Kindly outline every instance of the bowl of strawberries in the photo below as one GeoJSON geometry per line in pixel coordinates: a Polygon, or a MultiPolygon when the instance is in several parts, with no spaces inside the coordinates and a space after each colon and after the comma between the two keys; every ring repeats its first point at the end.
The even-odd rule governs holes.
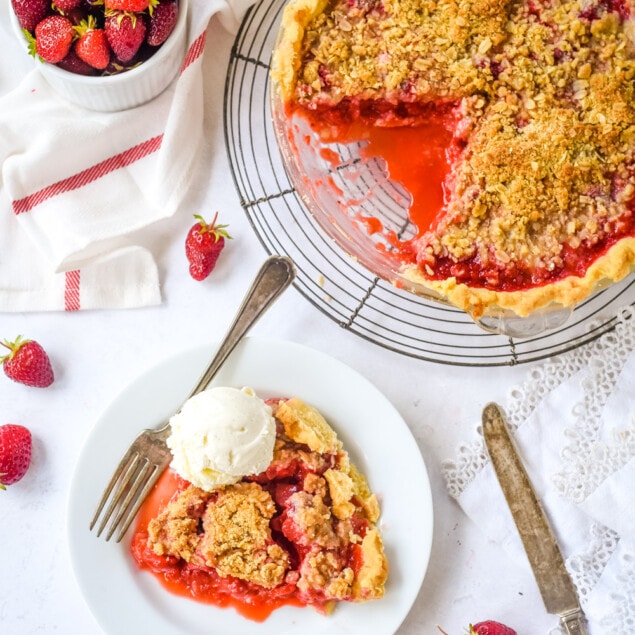
{"type": "Polygon", "coordinates": [[[118,111],[144,104],[160,94],[176,76],[185,56],[187,29],[187,0],[53,0],[11,0],[13,25],[18,37],[22,39],[26,49],[34,58],[47,82],[61,95],[76,104],[95,111],[118,111]]]}

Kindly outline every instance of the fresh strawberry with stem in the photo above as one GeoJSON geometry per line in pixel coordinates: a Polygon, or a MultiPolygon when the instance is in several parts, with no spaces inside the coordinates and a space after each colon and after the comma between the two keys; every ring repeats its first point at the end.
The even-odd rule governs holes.
{"type": "Polygon", "coordinates": [[[89,15],[87,19],[83,21],[74,28],[78,38],[74,45],[74,49],[79,58],[94,68],[102,70],[107,67],[110,61],[111,51],[106,34],[104,29],[98,28],[96,21],[93,15],[89,15]]]}
{"type": "Polygon", "coordinates": [[[219,256],[224,247],[225,240],[231,238],[226,229],[228,225],[217,225],[218,212],[216,212],[211,224],[207,224],[203,217],[199,215],[193,216],[198,222],[191,227],[186,238],[185,248],[187,258],[190,264],[189,269],[190,275],[196,280],[203,280],[208,277],[216,265],[219,256]]]}
{"type": "Polygon", "coordinates": [[[119,61],[124,62],[130,61],[136,54],[143,43],[145,38],[147,29],[146,24],[142,16],[135,13],[124,12],[107,9],[105,14],[106,18],[104,28],[109,44],[114,54],[119,61]]]}
{"type": "Polygon", "coordinates": [[[22,479],[30,466],[32,450],[32,436],[30,432],[26,427],[15,424],[5,424],[0,426],[0,489],[6,490],[6,486],[12,485],[22,479]]]}
{"type": "Polygon", "coordinates": [[[499,622],[489,620],[470,625],[469,635],[517,635],[516,631],[509,627],[499,622]]]}
{"type": "Polygon", "coordinates": [[[161,1],[157,6],[155,6],[150,18],[147,39],[147,43],[152,46],[159,46],[167,39],[174,29],[178,18],[178,3],[174,0],[161,1]]]}
{"type": "Polygon", "coordinates": [[[50,5],[50,0],[11,0],[12,6],[21,28],[31,32],[33,32],[38,23],[48,14],[50,5]]]}
{"type": "Polygon", "coordinates": [[[74,37],[73,26],[70,20],[63,16],[55,14],[48,16],[39,22],[35,28],[33,37],[29,32],[24,32],[29,44],[29,50],[31,54],[39,56],[43,61],[55,64],[65,58],[71,47],[74,37]]]}
{"type": "Polygon", "coordinates": [[[54,380],[54,374],[49,357],[41,345],[33,340],[24,339],[19,335],[13,342],[5,341],[0,344],[11,351],[6,355],[0,358],[6,376],[16,382],[35,387],[46,387],[52,384],[54,380]]]}

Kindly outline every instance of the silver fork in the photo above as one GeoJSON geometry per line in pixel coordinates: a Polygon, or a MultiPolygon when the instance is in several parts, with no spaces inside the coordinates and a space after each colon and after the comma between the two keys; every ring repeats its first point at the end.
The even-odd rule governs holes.
{"type": "MultiPolygon", "coordinates": [[[[102,495],[90,525],[91,532],[99,520],[103,509],[108,503],[97,530],[98,538],[112,517],[105,539],[109,541],[118,527],[116,543],[122,539],[148,493],[171,461],[172,456],[166,442],[170,430],[169,421],[159,428],[143,430],[135,439],[119,463],[102,495]]],[[[227,358],[250,328],[291,283],[295,276],[295,267],[289,258],[271,255],[265,262],[257,274],[223,340],[210,363],[193,389],[185,400],[206,389],[227,358]]]]}

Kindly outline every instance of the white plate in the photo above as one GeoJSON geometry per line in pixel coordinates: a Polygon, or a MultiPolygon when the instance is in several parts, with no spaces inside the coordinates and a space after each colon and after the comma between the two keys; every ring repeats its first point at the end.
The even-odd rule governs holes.
{"type": "Polygon", "coordinates": [[[431,492],[424,462],[410,430],[390,402],[362,376],[335,359],[299,344],[248,337],[239,345],[216,378],[214,385],[251,386],[262,398],[296,396],[317,407],[335,428],[354,462],[367,475],[371,489],[379,495],[382,511],[380,524],[390,568],[385,598],[363,604],[342,604],[327,618],[308,608],[285,607],[274,612],[263,624],[245,619],[231,609],[220,609],[171,595],[148,573],[138,571],[129,553],[130,532],[119,544],[96,537],[88,528],[97,500],[123,452],[142,428],[156,426],[176,411],[203,371],[215,347],[209,346],[188,350],[168,360],[142,376],[117,397],[95,425],[79,457],[70,492],[68,515],[69,548],[75,575],[87,603],[99,625],[109,635],[129,633],[160,635],[280,635],[297,632],[298,628],[311,635],[365,633],[384,635],[394,633],[407,615],[419,591],[427,566],[431,547],[433,520],[431,492]]]}

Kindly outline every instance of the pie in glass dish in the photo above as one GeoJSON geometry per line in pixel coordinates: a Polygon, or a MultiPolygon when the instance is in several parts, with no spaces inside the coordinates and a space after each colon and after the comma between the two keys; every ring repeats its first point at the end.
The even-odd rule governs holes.
{"type": "Polygon", "coordinates": [[[398,256],[401,276],[477,318],[499,310],[523,317],[554,307],[572,307],[600,288],[630,274],[635,260],[635,94],[635,28],[629,3],[610,0],[293,0],[284,9],[280,34],[273,54],[271,76],[286,118],[302,117],[325,143],[383,139],[388,170],[395,179],[406,173],[403,182],[414,197],[408,213],[417,231],[406,239],[389,235],[390,250],[398,256]],[[416,167],[403,171],[405,163],[416,167]]]}
{"type": "Polygon", "coordinates": [[[388,564],[378,526],[380,507],[365,478],[351,462],[336,433],[316,409],[297,398],[270,401],[276,423],[276,438],[272,461],[264,472],[207,491],[194,486],[171,470],[166,471],[157,487],[141,508],[131,546],[133,557],[139,567],[151,572],[172,592],[221,607],[232,606],[243,616],[258,621],[264,620],[276,609],[284,605],[309,606],[325,614],[331,613],[339,602],[363,602],[383,597],[388,573],[388,564]]]}

